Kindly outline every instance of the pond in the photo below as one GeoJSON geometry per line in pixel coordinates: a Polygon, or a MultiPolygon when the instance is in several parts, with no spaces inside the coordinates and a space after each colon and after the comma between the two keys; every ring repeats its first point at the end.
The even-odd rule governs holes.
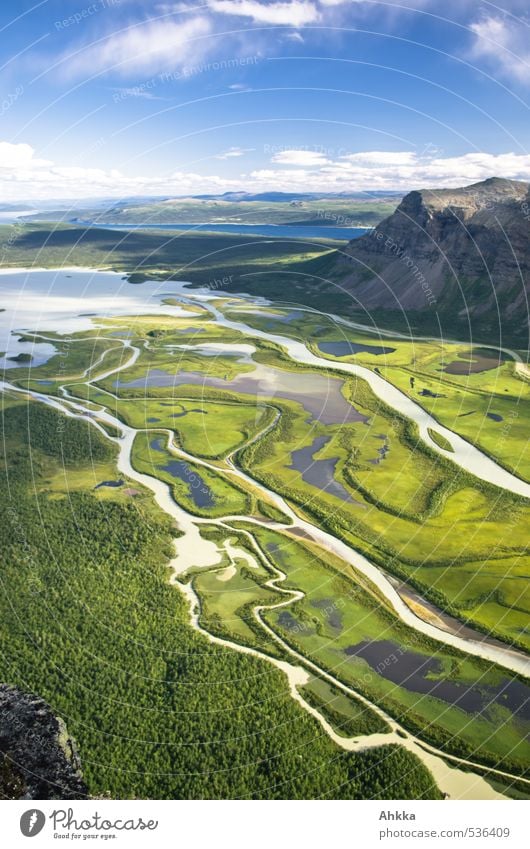
{"type": "Polygon", "coordinates": [[[278,615],[278,622],[280,626],[291,632],[297,633],[301,631],[306,631],[305,627],[300,623],[297,620],[290,612],[286,610],[282,610],[278,615]]]}
{"type": "Polygon", "coordinates": [[[331,628],[339,632],[343,629],[342,617],[336,601],[330,597],[317,600],[311,601],[311,606],[322,611],[325,614],[327,621],[331,628]]]}
{"type": "Polygon", "coordinates": [[[342,379],[300,370],[290,372],[265,364],[256,363],[253,371],[238,374],[229,381],[205,372],[180,371],[174,374],[161,369],[151,369],[144,376],[128,381],[114,380],[114,387],[118,389],[160,387],[175,387],[185,385],[196,385],[211,388],[230,390],[253,396],[256,401],[269,401],[276,397],[289,399],[300,403],[313,418],[325,424],[341,424],[357,422],[368,423],[369,417],[362,414],[346,400],[341,391],[344,384],[342,379]]]}
{"type": "MultiPolygon", "coordinates": [[[[209,508],[215,506],[215,499],[213,494],[200,475],[197,471],[184,461],[173,459],[169,459],[164,465],[156,466],[159,470],[168,472],[171,476],[187,484],[187,493],[195,506],[199,508],[209,508]]],[[[151,441],[150,446],[155,451],[165,453],[162,436],[151,441]]]]}
{"type": "Polygon", "coordinates": [[[118,480],[111,480],[103,481],[97,484],[93,489],[98,489],[101,487],[117,488],[123,486],[125,482],[122,478],[118,480]]]}
{"type": "Polygon", "coordinates": [[[186,462],[177,460],[170,460],[164,465],[157,466],[157,468],[170,474],[175,478],[188,485],[188,495],[191,499],[196,507],[203,508],[213,507],[215,504],[215,499],[211,491],[197,472],[189,466],[186,462]]]}
{"type": "Polygon", "coordinates": [[[459,359],[452,362],[443,368],[446,373],[457,375],[468,375],[496,369],[506,361],[507,357],[501,353],[493,355],[491,351],[483,350],[477,348],[457,354],[459,359]]]}
{"type": "Polygon", "coordinates": [[[292,462],[290,468],[300,473],[304,481],[319,490],[327,492],[345,502],[354,503],[364,507],[360,502],[356,501],[340,482],[336,480],[334,476],[338,458],[313,459],[313,455],[319,452],[331,439],[327,436],[318,436],[313,441],[311,445],[295,450],[291,453],[292,462]]]}
{"type": "Polygon", "coordinates": [[[530,720],[530,687],[516,679],[503,678],[496,687],[490,685],[480,686],[475,682],[467,684],[448,678],[434,678],[442,672],[442,665],[439,659],[402,649],[399,645],[388,640],[379,641],[364,641],[346,648],[344,652],[347,656],[362,658],[385,679],[412,692],[435,697],[472,714],[480,713],[495,705],[500,705],[508,709],[520,719],[530,720]]]}
{"type": "Polygon", "coordinates": [[[318,343],[319,349],[324,353],[337,357],[344,357],[360,353],[366,353],[378,356],[392,353],[397,350],[391,347],[370,345],[370,344],[352,342],[348,340],[336,341],[322,342],[318,343]]]}

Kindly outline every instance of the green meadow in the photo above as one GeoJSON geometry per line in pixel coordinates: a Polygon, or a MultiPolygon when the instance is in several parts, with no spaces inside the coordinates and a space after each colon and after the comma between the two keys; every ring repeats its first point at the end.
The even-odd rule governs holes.
{"type": "Polygon", "coordinates": [[[187,511],[196,515],[208,517],[215,517],[232,514],[250,514],[254,513],[251,496],[226,478],[198,464],[182,460],[167,449],[167,435],[139,432],[135,438],[132,451],[132,465],[138,471],[158,478],[170,485],[175,501],[187,511]]]}
{"type": "Polygon", "coordinates": [[[516,771],[524,770],[530,754],[530,746],[525,738],[528,723],[511,711],[503,694],[508,678],[520,687],[521,710],[528,687],[511,674],[489,663],[476,659],[410,631],[366,589],[354,581],[352,570],[320,550],[279,532],[247,525],[246,529],[254,536],[266,558],[288,576],[281,588],[302,590],[305,598],[285,607],[263,612],[264,619],[287,643],[341,680],[386,709],[408,728],[448,752],[467,755],[494,765],[503,763],[516,771]],[[366,649],[366,657],[355,654],[354,649],[366,649]],[[402,665],[405,671],[394,674],[402,665]]]}
{"type": "MultiPolygon", "coordinates": [[[[172,430],[176,445],[193,455],[222,463],[227,454],[240,449],[236,459],[250,475],[286,497],[305,515],[321,523],[384,568],[408,581],[440,608],[485,631],[523,648],[530,645],[527,623],[530,601],[526,582],[522,580],[527,571],[526,529],[529,509],[526,501],[479,482],[421,443],[413,426],[398,417],[375,397],[364,381],[348,378],[342,382],[342,394],[368,422],[326,424],[309,417],[301,402],[260,391],[260,396],[238,392],[227,385],[237,375],[251,374],[257,363],[303,376],[326,373],[296,366],[275,346],[256,340],[253,361],[225,354],[206,356],[176,345],[248,343],[249,338],[208,321],[149,317],[136,321],[132,341],[143,348],[135,366],[90,387],[73,383],[70,392],[107,407],[129,425],[150,430],[154,437],[138,436],[134,456],[140,470],[161,475],[173,488],[179,504],[201,516],[218,516],[259,510],[256,491],[245,491],[225,474],[189,467],[212,496],[197,504],[188,481],[176,479],[165,467],[176,459],[167,454],[164,435],[157,451],[150,447],[158,428],[172,430]],[[327,464],[341,490],[312,485],[294,468],[293,452],[310,448],[316,439],[322,439],[309,462],[327,464]],[[167,386],[153,386],[148,378],[152,373],[168,375],[167,386]],[[197,385],[175,382],[184,373],[199,376],[197,385]],[[217,378],[217,387],[207,386],[208,378],[217,378]]],[[[67,356],[55,362],[71,361],[69,377],[74,378],[100,356],[106,345],[112,347],[103,360],[123,358],[123,349],[97,339],[63,344],[67,356]]],[[[410,343],[382,340],[384,345],[397,347],[394,354],[357,353],[352,359],[376,362],[381,373],[392,356],[402,364],[411,360],[410,343]]],[[[430,343],[419,342],[415,359],[416,367],[436,369],[440,354],[430,343]]],[[[33,371],[31,387],[39,388],[38,379],[54,379],[53,361],[33,371]]],[[[489,370],[470,376],[475,380],[494,381],[489,370]]],[[[444,362],[460,362],[454,350],[444,362]]],[[[424,385],[418,376],[413,389],[408,378],[410,392],[424,385]]],[[[449,375],[453,386],[464,379],[459,375],[449,375]]],[[[111,326],[126,327],[128,319],[122,319],[111,326]]],[[[502,424],[488,419],[490,430],[502,424]]],[[[513,383],[525,387],[520,379],[512,376],[513,383]]],[[[512,368],[508,361],[500,369],[512,368]]],[[[322,320],[311,314],[310,321],[322,320]]]]}
{"type": "Polygon", "coordinates": [[[403,340],[390,334],[380,335],[375,327],[372,334],[351,329],[316,311],[301,311],[293,305],[282,310],[278,307],[263,309],[267,316],[260,316],[259,311],[241,313],[232,308],[227,310],[228,317],[241,319],[258,329],[286,335],[306,341],[313,352],[331,361],[350,362],[375,370],[427,410],[435,419],[485,452],[506,468],[525,480],[530,480],[530,450],[528,442],[530,423],[530,379],[517,371],[514,360],[507,354],[497,355],[494,349],[445,341],[403,340]],[[328,353],[319,346],[327,342],[375,349],[337,356],[328,353]],[[292,315],[288,322],[279,320],[286,315],[292,315]],[[280,319],[271,318],[274,310],[280,319]],[[379,348],[388,350],[379,353],[373,352],[379,348]],[[453,374],[448,369],[463,372],[453,374]]]}

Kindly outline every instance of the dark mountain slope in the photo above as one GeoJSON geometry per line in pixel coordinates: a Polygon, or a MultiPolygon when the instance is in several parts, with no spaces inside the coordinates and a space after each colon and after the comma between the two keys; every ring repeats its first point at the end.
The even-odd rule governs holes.
{"type": "Polygon", "coordinates": [[[499,336],[499,327],[522,344],[528,339],[528,292],[530,281],[530,195],[528,183],[493,178],[466,188],[414,191],[405,197],[395,212],[365,236],[349,243],[343,255],[337,257],[331,274],[360,306],[372,312],[405,312],[415,324],[419,314],[438,313],[446,327],[448,318],[461,330],[466,327],[482,336],[489,331],[499,336]]]}

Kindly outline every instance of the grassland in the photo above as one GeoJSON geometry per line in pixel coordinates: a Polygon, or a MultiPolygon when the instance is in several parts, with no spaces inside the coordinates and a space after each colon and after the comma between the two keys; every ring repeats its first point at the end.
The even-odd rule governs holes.
{"type": "Polygon", "coordinates": [[[274,241],[260,236],[230,235],[181,231],[117,231],[57,224],[53,225],[36,223],[19,226],[0,225],[0,241],[10,247],[4,262],[11,267],[35,267],[58,268],[65,266],[86,266],[109,269],[128,274],[133,282],[139,283],[148,278],[191,280],[215,288],[229,288],[248,273],[289,267],[295,263],[318,257],[336,247],[338,243],[332,240],[284,239],[274,241]]]}
{"type": "MultiPolygon", "coordinates": [[[[350,329],[319,313],[301,312],[286,322],[248,312],[244,314],[228,309],[227,314],[259,329],[310,341],[310,348],[318,355],[331,361],[336,359],[318,346],[323,343],[335,343],[388,349],[385,353],[359,351],[348,356],[340,356],[340,361],[356,363],[376,371],[426,409],[439,422],[481,449],[506,468],[526,480],[530,480],[530,451],[528,440],[530,421],[530,382],[518,372],[510,355],[498,355],[495,350],[467,344],[436,340],[401,339],[391,335],[378,335],[375,326],[373,335],[350,329]],[[455,366],[465,369],[463,374],[452,374],[446,370],[455,366]],[[472,371],[483,366],[483,371],[472,371]]],[[[279,311],[280,317],[287,312],[292,315],[296,308],[279,311]]]]}
{"type": "Polygon", "coordinates": [[[212,517],[234,514],[250,514],[254,512],[250,496],[240,488],[221,475],[211,470],[188,461],[184,462],[175,457],[166,447],[167,441],[165,437],[144,433],[138,433],[133,444],[132,455],[132,464],[137,471],[157,477],[170,485],[175,501],[189,512],[199,516],[212,517]]]}
{"type": "Polygon", "coordinates": [[[321,712],[340,735],[346,737],[353,737],[367,734],[384,733],[388,730],[388,724],[375,713],[361,703],[349,697],[341,690],[319,677],[312,676],[307,684],[299,688],[302,695],[310,704],[321,712]]]}
{"type": "Polygon", "coordinates": [[[525,576],[528,572],[526,532],[530,509],[526,502],[478,481],[424,447],[413,429],[376,400],[363,381],[348,381],[344,390],[359,411],[369,416],[369,424],[325,426],[308,422],[306,413],[284,403],[282,418],[262,439],[239,454],[239,462],[253,476],[291,500],[305,513],[386,569],[408,580],[434,603],[486,631],[523,647],[530,646],[526,623],[530,602],[525,576]],[[350,495],[350,502],[310,484],[292,466],[292,452],[310,444],[318,434],[328,436],[328,442],[313,459],[335,461],[334,477],[350,495]],[[485,568],[478,570],[475,564],[482,560],[485,568]],[[384,459],[377,453],[385,445],[384,459]]]}
{"type": "Polygon", "coordinates": [[[529,754],[529,744],[524,740],[526,723],[504,706],[502,696],[496,701],[492,694],[504,690],[507,672],[413,633],[382,606],[379,599],[361,587],[355,580],[350,567],[314,548],[278,532],[248,525],[246,529],[254,536],[268,560],[288,576],[283,588],[303,591],[305,597],[286,608],[272,609],[263,613],[265,620],[283,640],[341,680],[384,707],[407,727],[449,752],[469,755],[493,764],[508,763],[517,771],[525,770],[529,754]],[[444,686],[448,682],[452,693],[476,695],[478,701],[473,700],[466,709],[443,698],[444,686]],[[372,664],[354,653],[353,648],[371,646],[374,657],[372,664]],[[392,672],[414,657],[400,684],[392,672]],[[482,698],[482,708],[476,707],[482,698]]]}
{"type": "MultiPolygon", "coordinates": [[[[222,462],[224,457],[264,431],[263,437],[238,454],[238,460],[252,476],[285,496],[302,511],[369,557],[375,563],[406,580],[440,608],[487,632],[524,648],[530,645],[527,623],[530,601],[527,587],[528,555],[526,548],[527,504],[462,472],[420,443],[413,428],[375,398],[363,380],[347,379],[341,392],[369,422],[329,425],[309,417],[301,403],[260,391],[260,397],[236,392],[227,383],[237,375],[252,373],[253,363],[228,356],[207,357],[188,350],[168,347],[177,344],[241,342],[246,337],[202,319],[194,319],[188,333],[179,333],[189,320],[151,317],[134,325],[134,343],[150,342],[134,366],[122,374],[119,388],[112,377],[101,383],[109,392],[119,391],[119,402],[97,387],[71,386],[71,391],[112,409],[124,422],[156,432],[158,427],[173,430],[176,443],[192,455],[222,462]],[[334,464],[333,476],[349,500],[307,482],[293,465],[293,452],[311,445],[318,436],[325,441],[312,460],[334,464]],[[204,376],[204,384],[157,387],[145,383],[145,375],[155,370],[179,376],[183,371],[204,376]],[[216,389],[205,385],[208,376],[222,379],[216,389]],[[126,387],[134,379],[140,384],[137,388],[126,387]]],[[[202,516],[264,512],[256,492],[244,492],[221,474],[200,471],[199,478],[213,476],[205,488],[213,494],[215,506],[197,507],[186,481],[176,481],[167,469],[164,479],[173,486],[178,502],[202,516]]],[[[386,338],[383,344],[397,349],[391,353],[358,352],[352,359],[383,372],[393,357],[398,367],[415,357],[416,373],[408,377],[409,392],[422,403],[446,401],[419,396],[425,361],[436,374],[442,352],[434,343],[418,342],[413,356],[410,343],[386,338]]],[[[316,373],[296,366],[275,347],[256,341],[254,361],[303,374],[316,373]]],[[[141,437],[135,450],[140,469],[157,473],[174,458],[150,449],[148,437],[141,437]]],[[[91,356],[90,345],[71,344],[82,367],[91,356]]],[[[469,392],[460,374],[447,377],[462,395],[469,392]]],[[[506,444],[522,445],[527,436],[522,431],[507,435],[506,444]]],[[[42,373],[53,375],[53,363],[32,371],[34,381],[42,373]]],[[[499,423],[486,418],[485,431],[491,439],[499,423]]],[[[460,347],[445,354],[445,362],[459,362],[460,347]]],[[[320,336],[312,336],[305,323],[299,331],[317,339],[329,339],[329,328],[320,336]]],[[[475,380],[492,381],[490,370],[470,376],[475,380]]],[[[122,357],[117,349],[106,357],[122,357]]],[[[367,339],[352,333],[360,344],[367,339]]],[[[518,377],[510,380],[525,388],[518,377]]]]}
{"type": "MultiPolygon", "coordinates": [[[[4,263],[9,266],[59,268],[70,265],[81,265],[115,270],[127,274],[132,282],[140,283],[147,279],[178,279],[214,289],[267,297],[275,301],[298,304],[352,318],[381,328],[419,335],[439,335],[447,339],[456,334],[467,339],[470,329],[467,322],[456,318],[451,308],[439,311],[372,310],[369,316],[359,308],[354,297],[342,287],[343,278],[349,274],[348,264],[338,262],[337,251],[342,250],[343,243],[335,240],[290,238],[272,239],[265,237],[239,235],[233,236],[204,232],[139,230],[117,231],[55,223],[19,223],[0,226],[0,241],[9,247],[4,263]]],[[[504,322],[501,341],[498,327],[477,320],[473,327],[473,339],[478,342],[526,346],[528,339],[516,317],[512,322],[504,322]]]]}

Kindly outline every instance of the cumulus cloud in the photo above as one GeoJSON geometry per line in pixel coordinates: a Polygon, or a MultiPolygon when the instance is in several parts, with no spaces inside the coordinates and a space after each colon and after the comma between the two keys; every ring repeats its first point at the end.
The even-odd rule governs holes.
{"type": "Polygon", "coordinates": [[[35,158],[35,150],[27,143],[14,144],[7,142],[0,142],[0,169],[31,169],[52,164],[47,160],[35,158]]]}
{"type": "MultiPolygon", "coordinates": [[[[494,176],[530,181],[530,156],[511,152],[496,154],[474,152],[459,156],[443,157],[436,150],[424,155],[409,151],[361,151],[328,158],[320,151],[295,149],[276,152],[270,161],[270,166],[229,178],[216,174],[202,174],[180,170],[156,176],[122,174],[119,170],[57,165],[37,157],[29,144],[15,145],[0,141],[0,195],[4,201],[64,198],[122,197],[148,195],[187,195],[240,190],[317,191],[326,192],[392,190],[462,186],[494,176]]],[[[212,158],[217,159],[236,159],[248,151],[243,148],[232,148],[212,158]]]]}
{"type": "Polygon", "coordinates": [[[300,189],[333,192],[361,190],[381,190],[447,187],[462,186],[494,176],[499,176],[526,181],[530,180],[530,155],[507,153],[497,155],[486,153],[470,153],[453,157],[442,157],[436,152],[424,155],[408,151],[365,151],[343,155],[333,160],[326,160],[323,154],[311,151],[287,150],[273,156],[270,164],[289,166],[283,169],[276,167],[254,171],[250,176],[253,181],[280,190],[300,189]],[[294,169],[294,164],[302,167],[294,169]]]}
{"type": "Polygon", "coordinates": [[[471,24],[471,29],[475,37],[473,48],[473,56],[478,59],[485,59],[504,76],[519,82],[530,83],[530,52],[529,45],[530,27],[527,22],[512,18],[502,18],[494,16],[486,16],[471,24]]]}
{"type": "MultiPolygon", "coordinates": [[[[83,198],[107,197],[120,198],[135,195],[180,195],[240,189],[242,179],[232,180],[216,175],[206,175],[178,170],[170,174],[150,175],[125,175],[120,170],[56,164],[37,157],[32,146],[26,143],[16,144],[0,141],[0,196],[4,202],[27,200],[35,201],[62,198],[74,198],[79,201],[83,198]]],[[[232,156],[240,155],[236,151],[232,148],[232,156]]]]}

